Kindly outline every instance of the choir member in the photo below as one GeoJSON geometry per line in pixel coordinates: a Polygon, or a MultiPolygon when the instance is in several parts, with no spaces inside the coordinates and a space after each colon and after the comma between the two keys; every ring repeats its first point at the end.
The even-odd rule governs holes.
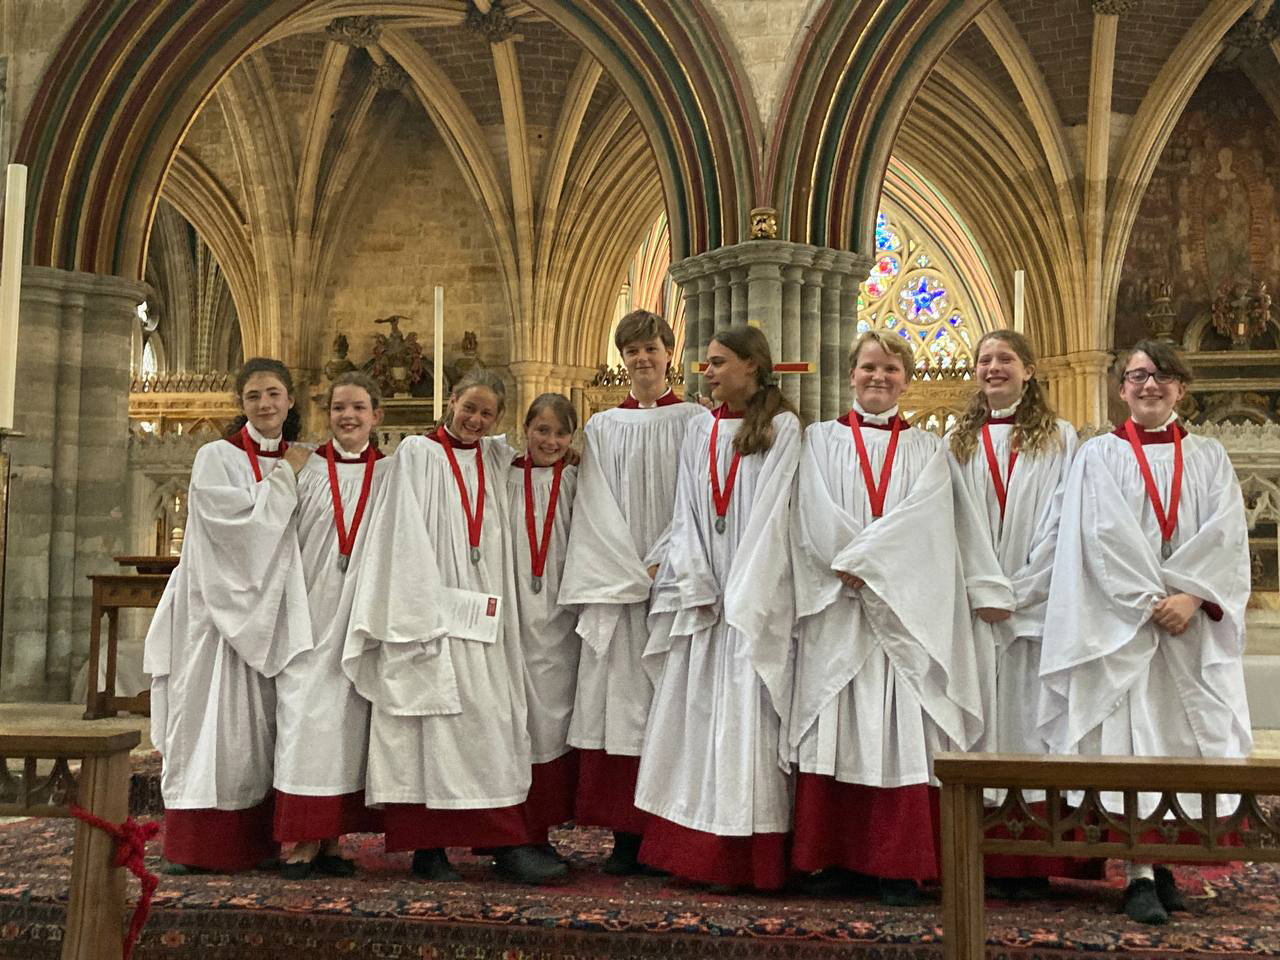
{"type": "Polygon", "coordinates": [[[436,882],[460,880],[446,855],[448,845],[492,849],[499,875],[519,882],[540,883],[566,875],[566,866],[534,845],[524,818],[531,763],[523,659],[520,647],[514,560],[505,493],[513,450],[502,440],[486,436],[504,408],[505,385],[495,373],[478,367],[453,386],[445,419],[429,436],[407,437],[399,446],[370,522],[342,661],[358,692],[372,703],[366,801],[383,807],[387,850],[414,850],[412,872],[436,882]]]}
{"type": "Polygon", "coordinates": [[[271,795],[276,717],[275,677],[296,657],[313,647],[313,638],[295,516],[298,498],[296,473],[306,464],[311,451],[288,443],[298,436],[291,375],[279,360],[253,357],[239,370],[234,387],[243,415],[234,422],[225,439],[202,446],[193,461],[182,559],[167,585],[145,640],[144,668],[151,676],[151,736],[163,758],[161,786],[165,807],[164,852],[168,872],[248,869],[274,856],[271,795]]]}
{"type": "MultiPolygon", "coordinates": [[[[702,412],[700,405],[681,402],[667,384],[675,343],[673,330],[656,314],[638,309],[619,320],[614,340],[632,382],[629,396],[618,408],[595,414],[584,428],[584,453],[558,603],[579,608],[577,630],[583,644],[568,742],[578,749],[579,774],[575,814],[577,824],[609,827],[614,833],[613,849],[602,869],[609,874],[626,875],[642,870],[637,857],[646,816],[634,806],[636,777],[654,685],[641,659],[649,636],[648,616],[653,574],[664,555],[675,496],[677,459],[689,420],[702,412]]],[[[657,629],[662,630],[668,618],[659,618],[657,629]]]]}
{"type": "Polygon", "coordinates": [[[295,658],[276,678],[275,839],[284,844],[282,874],[290,879],[303,879],[313,871],[345,877],[355,871],[352,862],[340,856],[338,838],[344,833],[380,831],[380,818],[365,806],[364,793],[370,705],[355,690],[342,669],[341,658],[354,592],[357,566],[352,563],[364,541],[364,524],[372,501],[392,464],[379,451],[372,431],[382,420],[380,389],[366,373],[351,371],[336,377],[325,395],[331,439],[313,453],[298,475],[298,538],[316,647],[295,658]]]}
{"type": "MultiPolygon", "coordinates": [[[[973,629],[987,690],[983,737],[974,748],[988,752],[1042,754],[1047,750],[1037,731],[1040,649],[1064,487],[1076,443],[1076,431],[1067,421],[1056,418],[1035,376],[1036,356],[1027,338],[1013,330],[998,330],[985,334],[978,343],[975,373],[978,390],[948,437],[948,457],[953,481],[957,522],[971,607],[974,612],[973,629]]],[[[994,895],[1021,899],[1045,895],[1050,875],[1096,877],[1096,861],[1082,862],[1063,858],[992,856],[986,858],[987,885],[994,895]]],[[[1023,791],[1028,801],[1043,802],[1043,791],[1023,791]]],[[[988,797],[995,804],[1004,800],[1002,790],[988,797]]]]}
{"type": "Polygon", "coordinates": [[[759,328],[740,326],[718,331],[707,348],[707,380],[718,409],[701,412],[690,424],[680,452],[676,502],[667,552],[657,578],[652,613],[673,615],[670,628],[655,631],[644,656],[655,664],[656,688],[637,779],[636,806],[651,814],[640,851],[641,861],[686,879],[725,888],[779,889],[787,877],[786,842],[792,814],[783,725],[790,698],[794,601],[789,543],[790,503],[801,439],[800,421],[774,380],[768,342],[759,328]]]}
{"type": "Polygon", "coordinates": [[[577,412],[570,401],[558,393],[545,393],[533,400],[524,419],[527,451],[514,461],[506,483],[514,548],[515,580],[532,756],[532,783],[524,809],[533,841],[546,844],[548,828],[574,818],[573,802],[577,776],[577,755],[567,742],[581,644],[576,634],[577,612],[558,603],[578,470],[566,460],[577,425],[577,412]]]}
{"type": "MultiPolygon", "coordinates": [[[[1082,444],[1067,482],[1042,645],[1040,731],[1054,753],[1119,756],[1244,757],[1251,751],[1252,739],[1242,668],[1250,568],[1246,520],[1239,483],[1223,446],[1215,440],[1187,434],[1175,412],[1192,374],[1173,346],[1145,339],[1118,363],[1121,397],[1131,415],[1118,429],[1082,444]]],[[[1186,908],[1169,870],[1146,863],[1129,863],[1124,911],[1137,922],[1164,923],[1171,911],[1186,908]]],[[[1199,794],[1178,796],[1190,816],[1201,816],[1199,794]]],[[[1138,794],[1140,815],[1151,815],[1160,795],[1138,794]]],[[[1124,807],[1121,794],[1102,793],[1103,806],[1118,813],[1124,807]]],[[[1236,797],[1218,797],[1218,815],[1233,811],[1236,797]]]]}
{"type": "Polygon", "coordinates": [[[788,739],[798,766],[792,863],[803,871],[819,871],[805,882],[811,892],[853,893],[874,880],[884,903],[901,906],[918,900],[918,882],[937,878],[939,869],[939,807],[931,759],[938,750],[970,747],[982,732],[983,706],[966,589],[956,535],[950,473],[940,438],[907,425],[897,406],[914,365],[910,345],[890,332],[871,331],[857,339],[849,355],[854,407],[845,417],[809,426],[799,471],[792,532],[798,625],[796,673],[788,739]]]}

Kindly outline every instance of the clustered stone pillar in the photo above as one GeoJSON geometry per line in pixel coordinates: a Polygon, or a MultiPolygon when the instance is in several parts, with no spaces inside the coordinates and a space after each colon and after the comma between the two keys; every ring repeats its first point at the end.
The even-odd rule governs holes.
{"type": "Polygon", "coordinates": [[[1108,351],[1093,350],[1043,358],[1038,370],[1038,376],[1047,383],[1050,400],[1058,415],[1079,426],[1107,424],[1109,420],[1109,368],[1112,358],[1108,351]]]}
{"type": "Polygon", "coordinates": [[[87,575],[117,570],[112,558],[125,548],[128,485],[128,406],[132,328],[138,304],[147,298],[145,285],[120,278],[28,266],[23,270],[15,429],[26,435],[9,443],[12,459],[4,606],[2,694],[7,699],[58,700],[69,698],[75,671],[87,654],[91,591],[87,575]]]}
{"type": "Polygon", "coordinates": [[[784,392],[808,422],[838,417],[851,403],[844,356],[856,330],[857,288],[869,273],[872,257],[788,241],[753,240],[707,252],[672,265],[671,275],[681,286],[685,302],[686,329],[683,362],[687,393],[706,392],[696,368],[717,328],[745,322],[760,327],[768,338],[775,362],[813,362],[817,372],[807,375],[784,375],[779,379],[784,392]]]}

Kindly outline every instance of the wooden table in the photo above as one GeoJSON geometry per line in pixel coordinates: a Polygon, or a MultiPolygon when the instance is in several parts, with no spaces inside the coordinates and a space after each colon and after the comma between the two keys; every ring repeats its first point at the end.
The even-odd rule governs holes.
{"type": "Polygon", "coordinates": [[[1258,803],[1258,797],[1280,795],[1280,760],[1252,758],[1117,757],[947,753],[936,754],[933,767],[941,785],[943,934],[944,960],[985,960],[987,943],[984,894],[984,854],[1115,858],[1159,862],[1246,860],[1280,862],[1280,824],[1258,803]],[[1146,818],[1139,814],[1139,793],[1161,793],[1161,805],[1146,818]],[[1193,818],[1176,799],[1177,793],[1201,795],[1202,815],[1193,818]],[[1102,790],[1123,794],[1123,813],[1108,811],[1100,800],[1102,790]],[[984,787],[1008,790],[1004,802],[996,809],[984,807],[984,787]],[[1216,802],[1219,795],[1239,795],[1234,814],[1219,816],[1216,802]],[[1045,791],[1044,813],[1036,813],[1021,791],[1045,791]],[[1083,799],[1068,811],[1063,801],[1069,791],[1084,791],[1083,799]],[[1179,842],[1187,834],[1198,837],[1196,844],[1179,842]]]}
{"type": "MultiPolygon", "coordinates": [[[[0,816],[70,817],[69,806],[74,803],[114,825],[128,817],[129,751],[141,740],[138,731],[114,731],[60,724],[37,730],[0,734],[0,816]],[[53,759],[52,771],[40,774],[37,761],[53,759]],[[22,761],[17,772],[9,767],[8,757],[22,761]],[[82,760],[78,773],[70,768],[70,760],[82,760]]],[[[109,835],[80,821],[76,827],[65,933],[61,955],[64,960],[120,960],[124,933],[125,879],[122,868],[113,866],[114,841],[109,835]]]]}
{"type": "Polygon", "coordinates": [[[93,575],[89,577],[93,586],[85,720],[114,716],[120,710],[149,715],[149,691],[136,696],[122,697],[115,694],[117,664],[118,614],[121,608],[156,608],[169,579],[168,573],[93,575]],[[102,651],[101,626],[104,614],[108,620],[105,690],[98,690],[100,660],[102,651]]]}

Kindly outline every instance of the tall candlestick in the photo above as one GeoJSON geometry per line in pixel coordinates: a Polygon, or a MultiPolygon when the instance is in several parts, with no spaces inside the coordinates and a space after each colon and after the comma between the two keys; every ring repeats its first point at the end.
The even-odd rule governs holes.
{"type": "Polygon", "coordinates": [[[11,430],[14,424],[14,399],[15,393],[24,227],[27,167],[19,164],[9,164],[7,170],[3,231],[3,248],[0,263],[0,429],[11,430]]]}
{"type": "Polygon", "coordinates": [[[1014,311],[1013,326],[1015,331],[1019,333],[1025,333],[1025,270],[1015,270],[1014,279],[1014,311]]]}
{"type": "Polygon", "coordinates": [[[434,308],[433,373],[434,377],[433,392],[433,414],[438,421],[443,417],[443,386],[444,382],[443,373],[443,302],[444,292],[442,286],[436,285],[434,289],[434,308]]]}

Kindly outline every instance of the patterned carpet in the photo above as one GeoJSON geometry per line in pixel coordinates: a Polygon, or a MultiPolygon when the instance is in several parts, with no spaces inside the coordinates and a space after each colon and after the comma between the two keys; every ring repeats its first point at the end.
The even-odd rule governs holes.
{"type": "MultiPolygon", "coordinates": [[[[137,960],[503,960],[672,958],[753,960],[839,956],[900,959],[941,956],[937,891],[922,908],[892,909],[871,900],[820,900],[792,894],[727,896],[655,878],[609,878],[597,870],[610,842],[604,831],[565,829],[553,838],[574,869],[568,883],[539,890],[495,881],[486,859],[452,850],[465,882],[432,886],[410,877],[407,854],[386,855],[379,836],[351,837],[346,851],[361,868],[355,878],[290,882],[269,871],[235,876],[162,877],[152,915],[136,953],[137,960]]],[[[1115,956],[1236,958],[1280,955],[1280,871],[1273,865],[1180,869],[1182,884],[1191,893],[1192,911],[1163,928],[1144,928],[1118,915],[1122,870],[1113,862],[1107,884],[1078,882],[1057,886],[1052,900],[1025,905],[989,902],[990,956],[1026,959],[1085,952],[1115,956]]],[[[27,820],[0,826],[0,958],[54,960],[60,953],[74,826],[69,821],[27,820]]],[[[152,766],[143,759],[132,791],[137,810],[153,809],[152,766]]],[[[149,847],[149,867],[159,863],[159,839],[149,847]]]]}

